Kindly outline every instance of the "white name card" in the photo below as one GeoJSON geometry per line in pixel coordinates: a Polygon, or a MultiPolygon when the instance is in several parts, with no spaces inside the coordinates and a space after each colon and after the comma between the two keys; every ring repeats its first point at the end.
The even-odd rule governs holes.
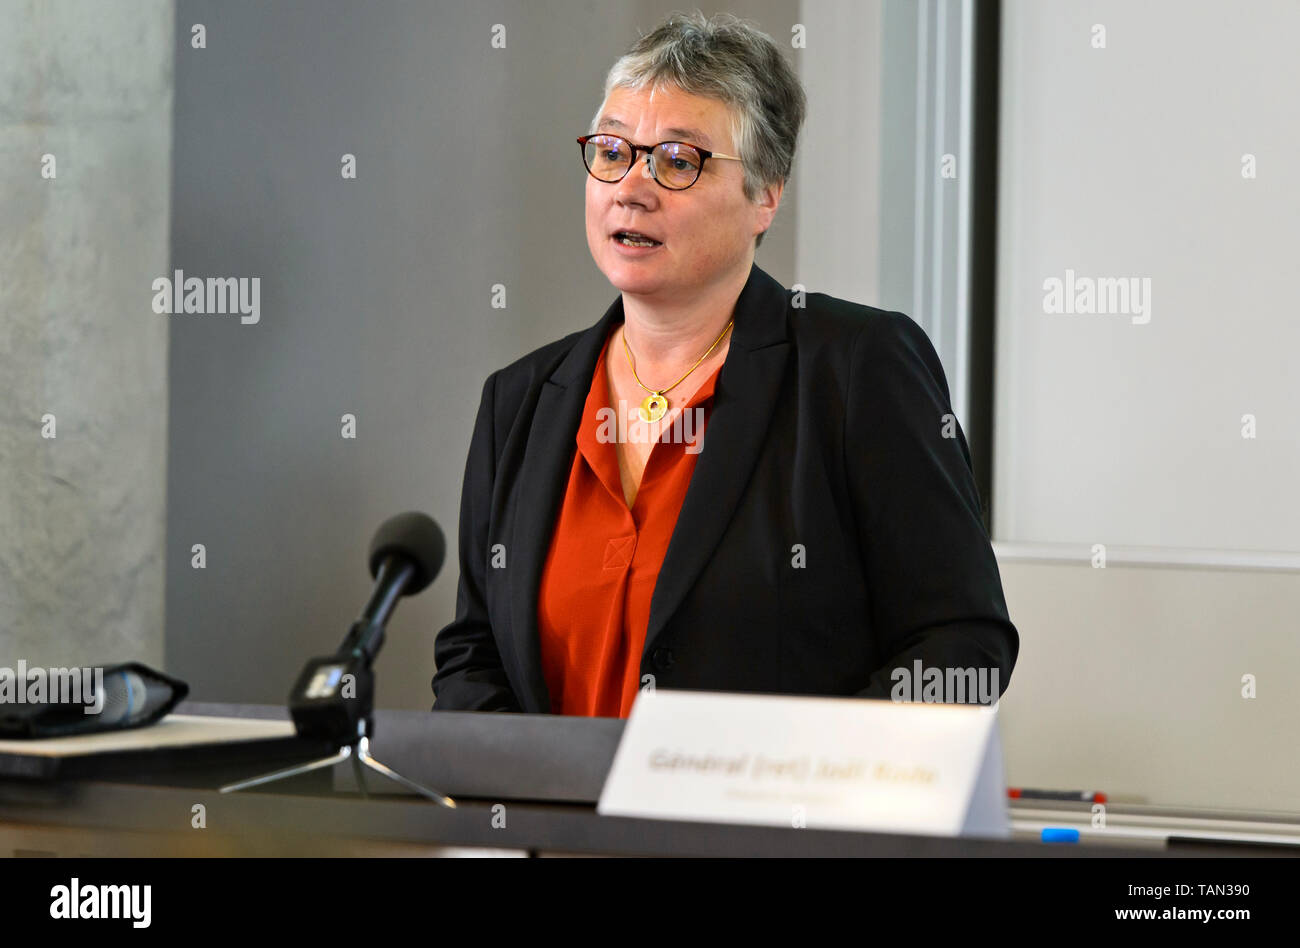
{"type": "Polygon", "coordinates": [[[632,709],[596,810],[601,815],[826,829],[842,829],[941,835],[1008,837],[1009,828],[996,707],[688,691],[642,691],[632,709]]]}

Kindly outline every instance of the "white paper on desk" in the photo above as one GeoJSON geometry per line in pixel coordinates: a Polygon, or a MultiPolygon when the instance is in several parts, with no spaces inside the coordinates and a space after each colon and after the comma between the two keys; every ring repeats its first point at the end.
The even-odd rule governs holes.
{"type": "Polygon", "coordinates": [[[291,721],[172,714],[149,726],[92,733],[31,739],[0,739],[0,754],[49,757],[73,757],[91,754],[203,745],[293,737],[296,729],[291,721]]]}
{"type": "Polygon", "coordinates": [[[797,827],[1007,838],[1009,829],[996,708],[967,705],[910,703],[874,700],[658,690],[641,692],[634,704],[596,810],[603,815],[797,827]]]}

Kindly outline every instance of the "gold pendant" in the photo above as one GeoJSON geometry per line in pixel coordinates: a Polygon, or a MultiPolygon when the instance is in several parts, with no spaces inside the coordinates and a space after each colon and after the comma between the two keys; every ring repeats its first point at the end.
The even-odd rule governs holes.
{"type": "Polygon", "coordinates": [[[653,423],[662,418],[667,411],[668,401],[666,397],[660,393],[652,393],[643,400],[638,410],[638,416],[642,422],[653,423]]]}

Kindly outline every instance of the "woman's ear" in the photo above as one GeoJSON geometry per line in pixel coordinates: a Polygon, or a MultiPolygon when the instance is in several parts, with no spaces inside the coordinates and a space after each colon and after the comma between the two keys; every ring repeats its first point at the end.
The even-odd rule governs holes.
{"type": "Polygon", "coordinates": [[[783,194],[784,184],[779,182],[764,186],[759,192],[754,201],[755,215],[755,235],[758,239],[771,227],[783,194]]]}

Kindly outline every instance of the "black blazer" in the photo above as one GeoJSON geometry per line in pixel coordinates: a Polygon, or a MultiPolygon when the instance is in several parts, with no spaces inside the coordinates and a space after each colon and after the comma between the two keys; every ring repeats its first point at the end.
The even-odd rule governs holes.
{"type": "MultiPolygon", "coordinates": [[[[1018,653],[1018,634],[1008,614],[963,434],[955,422],[943,437],[950,396],[941,364],[925,332],[909,317],[810,292],[802,307],[790,292],[755,265],[736,303],[731,344],[720,373],[703,445],[654,590],[641,669],[660,688],[889,698],[894,668],[996,668],[1003,692],[1018,653]]],[[[540,656],[537,605],[540,577],[576,448],[576,433],[602,344],[623,315],[621,295],[596,325],[538,349],[487,377],[470,446],[461,500],[460,569],[456,616],[436,637],[435,709],[551,712],[540,656]]]]}

